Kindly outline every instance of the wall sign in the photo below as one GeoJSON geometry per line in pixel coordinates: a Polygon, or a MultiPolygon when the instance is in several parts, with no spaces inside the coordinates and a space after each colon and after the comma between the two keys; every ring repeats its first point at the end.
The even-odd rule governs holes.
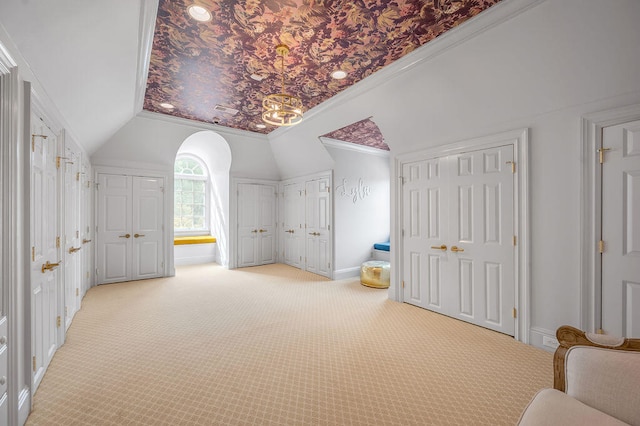
{"type": "Polygon", "coordinates": [[[336,191],[342,196],[347,197],[351,197],[353,203],[355,204],[358,200],[362,200],[371,194],[371,190],[370,186],[364,184],[363,179],[359,178],[356,186],[349,188],[348,183],[346,178],[342,178],[342,183],[336,187],[336,191]]]}

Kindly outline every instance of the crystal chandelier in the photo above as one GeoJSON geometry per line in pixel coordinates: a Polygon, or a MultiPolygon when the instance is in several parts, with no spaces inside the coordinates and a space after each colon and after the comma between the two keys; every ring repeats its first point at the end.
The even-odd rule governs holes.
{"type": "Polygon", "coordinates": [[[289,54],[289,47],[283,44],[276,45],[276,52],[281,58],[282,84],[280,93],[267,95],[263,100],[263,107],[262,120],[267,123],[278,126],[291,126],[299,123],[302,119],[302,101],[298,98],[292,95],[286,94],[284,84],[285,77],[284,72],[284,58],[289,54]]]}

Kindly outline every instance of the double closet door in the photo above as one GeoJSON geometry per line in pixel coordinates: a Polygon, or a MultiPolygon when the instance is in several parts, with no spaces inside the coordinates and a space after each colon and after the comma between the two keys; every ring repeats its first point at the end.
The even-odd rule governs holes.
{"type": "Polygon", "coordinates": [[[283,207],[282,236],[283,248],[282,252],[284,263],[314,273],[331,278],[331,258],[332,254],[331,245],[331,195],[330,191],[331,181],[329,176],[321,177],[300,182],[292,182],[283,185],[283,207]]]}
{"type": "Polygon", "coordinates": [[[237,195],[238,235],[238,258],[237,267],[255,266],[274,263],[276,258],[275,234],[276,222],[276,185],[249,183],[239,183],[237,195]]]}
{"type": "Polygon", "coordinates": [[[513,145],[508,145],[403,164],[403,219],[403,253],[402,276],[405,302],[511,335],[515,334],[515,320],[513,315],[515,304],[515,263],[513,145]]]}
{"type": "Polygon", "coordinates": [[[98,284],[102,284],[159,277],[164,275],[164,179],[159,177],[132,176],[102,173],[98,175],[97,248],[97,268],[98,284]]]}

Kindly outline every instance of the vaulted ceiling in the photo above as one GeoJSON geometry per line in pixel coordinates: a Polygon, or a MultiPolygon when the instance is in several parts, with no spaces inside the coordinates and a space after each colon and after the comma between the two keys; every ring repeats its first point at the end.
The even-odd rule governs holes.
{"type": "Polygon", "coordinates": [[[151,55],[144,106],[147,110],[254,132],[268,133],[276,127],[261,128],[262,98],[269,94],[280,92],[280,63],[274,47],[283,42],[291,48],[285,62],[286,92],[301,98],[306,111],[312,108],[491,6],[501,0],[257,0],[195,0],[197,4],[211,13],[211,19],[205,22],[195,21],[187,11],[193,0],[160,0],[151,55]],[[335,70],[347,72],[346,78],[340,80],[330,77],[335,70]],[[173,108],[167,109],[160,105],[169,103],[173,108]]]}

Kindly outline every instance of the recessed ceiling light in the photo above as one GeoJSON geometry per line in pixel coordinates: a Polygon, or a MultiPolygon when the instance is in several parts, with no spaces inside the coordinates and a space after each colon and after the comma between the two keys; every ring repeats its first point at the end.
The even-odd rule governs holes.
{"type": "Polygon", "coordinates": [[[347,76],[347,72],[346,72],[342,70],[337,70],[331,73],[331,77],[335,79],[343,79],[347,76]]]}
{"type": "Polygon", "coordinates": [[[194,19],[200,22],[206,22],[212,20],[212,14],[205,8],[201,6],[196,4],[191,4],[187,9],[190,16],[194,19]]]}
{"type": "Polygon", "coordinates": [[[255,127],[259,129],[263,129],[266,128],[266,125],[261,123],[257,123],[259,124],[255,124],[255,127]]]}
{"type": "Polygon", "coordinates": [[[175,108],[174,105],[173,105],[169,103],[160,103],[159,106],[165,109],[173,109],[175,108]]]}

